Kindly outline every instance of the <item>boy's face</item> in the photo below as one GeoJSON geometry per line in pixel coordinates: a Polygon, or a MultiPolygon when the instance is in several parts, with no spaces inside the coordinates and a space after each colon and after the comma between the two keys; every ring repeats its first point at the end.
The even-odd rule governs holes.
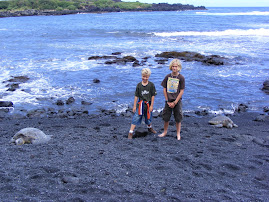
{"type": "Polygon", "coordinates": [[[147,83],[149,78],[149,75],[145,74],[142,74],[142,79],[143,83],[147,83]]]}
{"type": "Polygon", "coordinates": [[[178,65],[174,63],[172,66],[172,70],[175,74],[176,72],[177,74],[179,67],[178,65]]]}

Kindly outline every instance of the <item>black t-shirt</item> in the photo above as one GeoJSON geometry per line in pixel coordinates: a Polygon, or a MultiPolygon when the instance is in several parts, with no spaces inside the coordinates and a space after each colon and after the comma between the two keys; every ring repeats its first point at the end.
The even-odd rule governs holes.
{"type": "Polygon", "coordinates": [[[136,88],[135,95],[136,96],[141,100],[146,101],[151,101],[152,96],[156,96],[157,94],[155,87],[155,86],[152,82],[148,81],[148,84],[145,86],[142,85],[142,82],[138,83],[136,88]]]}

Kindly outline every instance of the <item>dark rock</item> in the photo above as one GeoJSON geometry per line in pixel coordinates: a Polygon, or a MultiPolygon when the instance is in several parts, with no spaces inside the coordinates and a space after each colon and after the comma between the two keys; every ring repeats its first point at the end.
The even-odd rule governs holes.
{"type": "Polygon", "coordinates": [[[136,60],[135,62],[134,60],[133,67],[141,66],[138,60],[136,60]]]}
{"type": "Polygon", "coordinates": [[[104,109],[100,109],[101,113],[105,115],[113,115],[111,114],[115,115],[116,114],[116,110],[114,109],[108,110],[104,109]]]}
{"type": "Polygon", "coordinates": [[[93,60],[106,59],[117,59],[117,57],[115,56],[91,56],[87,59],[89,60],[93,60]]]}
{"type": "Polygon", "coordinates": [[[63,104],[65,103],[61,100],[57,100],[56,103],[56,105],[61,106],[65,105],[63,104]]]}
{"type": "Polygon", "coordinates": [[[224,65],[224,61],[222,60],[225,58],[217,55],[212,55],[210,56],[205,57],[202,62],[207,65],[224,65]]]}
{"type": "Polygon", "coordinates": [[[87,60],[95,60],[102,59],[102,56],[91,56],[87,58],[89,59],[87,60]]]}
{"type": "Polygon", "coordinates": [[[92,129],[94,129],[98,132],[100,132],[100,128],[101,127],[97,126],[92,129]]]}
{"type": "Polygon", "coordinates": [[[68,98],[68,100],[66,102],[67,105],[74,103],[75,101],[74,97],[72,97],[68,98]]]}
{"type": "Polygon", "coordinates": [[[45,117],[46,116],[46,112],[45,109],[36,109],[28,111],[26,116],[30,118],[37,117],[45,117]]]}
{"type": "Polygon", "coordinates": [[[134,57],[132,56],[126,56],[122,58],[117,58],[114,60],[106,61],[105,64],[110,64],[108,65],[113,64],[124,65],[128,62],[135,62],[137,65],[137,63],[139,64],[138,60],[134,57]]]}
{"type": "Polygon", "coordinates": [[[47,111],[47,115],[50,117],[52,117],[56,115],[57,113],[55,109],[53,108],[48,108],[47,111]]]}
{"type": "Polygon", "coordinates": [[[195,111],[195,114],[201,116],[205,116],[209,114],[207,110],[203,110],[201,111],[195,111]]]}
{"type": "Polygon", "coordinates": [[[8,117],[8,115],[9,109],[7,108],[0,108],[0,119],[7,117],[8,117]]]}
{"type": "Polygon", "coordinates": [[[107,61],[104,63],[108,65],[115,64],[118,62],[116,60],[111,60],[113,61],[107,61]]]}
{"type": "Polygon", "coordinates": [[[19,84],[17,83],[14,83],[6,85],[6,87],[10,87],[6,90],[9,91],[14,91],[18,89],[19,88],[19,84]]]}
{"type": "Polygon", "coordinates": [[[13,107],[13,103],[10,101],[0,101],[0,107],[13,107]]]}
{"type": "Polygon", "coordinates": [[[8,108],[1,108],[0,106],[0,113],[2,113],[2,114],[10,112],[10,109],[8,108]]]}
{"type": "Polygon", "coordinates": [[[238,112],[246,112],[248,108],[248,106],[244,104],[240,104],[236,110],[238,112]]]}
{"type": "Polygon", "coordinates": [[[85,110],[83,112],[82,110],[82,115],[89,115],[89,111],[85,110]]]}
{"type": "Polygon", "coordinates": [[[158,59],[154,61],[157,62],[159,64],[164,64],[169,60],[167,59],[158,59]]]}
{"type": "Polygon", "coordinates": [[[26,76],[15,76],[8,80],[3,82],[4,83],[8,82],[10,83],[5,86],[9,88],[8,89],[7,91],[14,91],[18,89],[20,87],[19,84],[23,83],[28,81],[30,79],[26,76]]]}
{"type": "Polygon", "coordinates": [[[13,82],[24,83],[28,81],[30,79],[26,76],[17,76],[13,77],[13,78],[8,80],[8,82],[13,82]]]}
{"type": "Polygon", "coordinates": [[[68,118],[68,114],[64,111],[63,110],[59,110],[57,114],[58,117],[63,118],[68,118]]]}
{"type": "Polygon", "coordinates": [[[134,62],[138,60],[134,57],[132,56],[125,56],[124,58],[123,56],[123,60],[126,62],[134,62]]]}
{"type": "Polygon", "coordinates": [[[269,107],[264,107],[263,110],[265,112],[269,112],[269,107]]]}
{"type": "Polygon", "coordinates": [[[133,138],[137,138],[144,137],[148,135],[148,130],[147,130],[143,128],[138,127],[133,136],[133,138]]]}
{"type": "Polygon", "coordinates": [[[148,56],[141,58],[145,61],[147,61],[150,57],[151,56],[148,56]]]}
{"type": "Polygon", "coordinates": [[[112,53],[112,55],[121,55],[123,53],[119,52],[116,52],[112,53]]]}
{"type": "Polygon", "coordinates": [[[94,80],[93,78],[93,83],[100,83],[100,80],[96,78],[94,80]]]}
{"type": "Polygon", "coordinates": [[[257,116],[254,120],[255,121],[260,122],[264,122],[267,116],[262,114],[262,115],[257,116]]]}
{"type": "Polygon", "coordinates": [[[73,110],[70,110],[66,111],[66,112],[68,116],[72,116],[72,117],[76,114],[73,110]]]}
{"type": "Polygon", "coordinates": [[[262,91],[263,91],[267,94],[269,94],[269,80],[265,80],[267,81],[264,81],[262,91]]]}
{"type": "Polygon", "coordinates": [[[155,55],[155,57],[170,58],[186,59],[190,58],[188,59],[198,59],[200,60],[205,58],[206,57],[196,52],[185,51],[181,52],[171,51],[169,52],[165,52],[158,54],[155,55]]]}
{"type": "Polygon", "coordinates": [[[81,101],[81,104],[84,105],[92,105],[93,103],[85,101],[81,101]]]}
{"type": "Polygon", "coordinates": [[[165,52],[158,54],[154,55],[157,57],[166,58],[177,58],[186,61],[197,61],[207,65],[224,65],[224,61],[226,58],[216,55],[205,56],[199,53],[195,52],[186,51],[180,52],[172,51],[170,52],[165,52]]]}

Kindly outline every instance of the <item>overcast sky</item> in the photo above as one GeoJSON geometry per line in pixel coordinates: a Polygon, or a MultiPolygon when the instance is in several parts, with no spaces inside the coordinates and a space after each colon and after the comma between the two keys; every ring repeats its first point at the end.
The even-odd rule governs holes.
{"type": "Polygon", "coordinates": [[[121,0],[124,1],[129,1],[133,2],[138,1],[144,3],[168,3],[172,4],[175,3],[188,4],[196,6],[198,6],[215,7],[269,7],[269,0],[121,0]]]}

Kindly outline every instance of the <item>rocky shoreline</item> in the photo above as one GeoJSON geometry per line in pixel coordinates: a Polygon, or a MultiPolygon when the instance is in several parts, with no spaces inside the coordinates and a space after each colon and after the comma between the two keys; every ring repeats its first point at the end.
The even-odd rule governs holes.
{"type": "Polygon", "coordinates": [[[6,17],[10,17],[31,16],[39,16],[60,15],[66,15],[82,13],[95,13],[116,12],[125,12],[129,11],[134,12],[140,12],[145,11],[149,12],[156,11],[176,11],[197,10],[206,10],[205,6],[200,6],[196,7],[192,5],[172,4],[162,3],[158,3],[160,4],[152,4],[152,6],[148,8],[127,9],[113,8],[108,7],[104,8],[100,8],[93,6],[88,6],[84,9],[72,10],[63,10],[59,11],[53,10],[36,10],[30,9],[32,10],[14,11],[6,11],[0,12],[0,18],[6,17]]]}
{"type": "MultiPolygon", "coordinates": [[[[71,117],[86,116],[90,113],[86,108],[93,104],[93,103],[86,100],[82,100],[79,104],[75,97],[70,97],[66,100],[53,98],[54,97],[43,98],[49,102],[51,107],[35,109],[28,110],[24,109],[17,110],[11,100],[0,100],[0,118],[6,117],[12,114],[13,117],[60,117],[64,118],[71,117]],[[75,103],[78,107],[72,107],[75,103]],[[15,113],[9,113],[15,110],[15,113]]],[[[170,51],[157,54],[152,58],[157,64],[162,65],[167,65],[169,58],[178,58],[182,60],[187,62],[192,61],[200,62],[204,65],[211,66],[209,65],[220,66],[230,64],[238,61],[230,59],[217,55],[203,55],[197,52],[185,51],[180,52],[174,51],[170,51]]],[[[133,67],[144,66],[151,57],[145,57],[140,60],[133,56],[132,55],[124,56],[122,52],[115,52],[110,55],[97,55],[89,56],[87,60],[97,60],[105,64],[109,65],[114,64],[121,65],[132,64],[133,67]]],[[[9,79],[2,82],[6,84],[7,92],[13,92],[17,90],[25,91],[20,88],[21,84],[28,82],[31,78],[25,75],[20,75],[18,76],[13,76],[9,79]]],[[[269,81],[265,80],[261,89],[264,93],[268,94],[269,90],[269,81]]],[[[234,110],[240,112],[247,111],[248,106],[242,103],[234,110]]],[[[116,114],[116,110],[99,109],[99,112],[103,112],[111,114],[116,114]]],[[[203,111],[195,111],[195,114],[200,115],[207,115],[209,112],[201,110],[203,111]]],[[[264,106],[263,112],[268,113],[269,106],[264,106]]],[[[91,81],[94,83],[100,83],[100,79],[96,78],[91,81]]],[[[130,116],[130,109],[126,109],[126,113],[130,116]]]]}

